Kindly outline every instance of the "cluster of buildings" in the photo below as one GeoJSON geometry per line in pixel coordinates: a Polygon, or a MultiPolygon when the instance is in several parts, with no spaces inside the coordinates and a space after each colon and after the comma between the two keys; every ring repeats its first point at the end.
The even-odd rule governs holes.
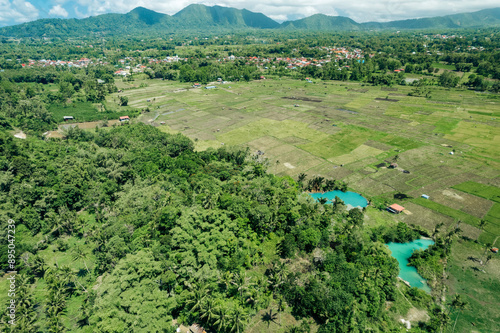
{"type": "Polygon", "coordinates": [[[69,61],[57,60],[48,60],[44,59],[38,60],[28,60],[28,64],[24,63],[20,65],[23,67],[42,67],[55,66],[80,67],[86,67],[90,64],[93,63],[90,59],[86,58],[82,58],[78,60],[69,61]]]}
{"type": "Polygon", "coordinates": [[[450,35],[435,34],[435,35],[430,36],[426,35],[423,36],[426,38],[443,39],[464,38],[462,36],[450,35]]]}
{"type": "MultiPolygon", "coordinates": [[[[310,66],[316,66],[320,67],[327,63],[334,61],[336,62],[345,59],[353,59],[364,63],[364,55],[361,49],[342,47],[318,47],[316,48],[327,52],[326,56],[321,58],[293,57],[260,57],[256,56],[242,57],[231,55],[217,60],[220,62],[229,62],[239,60],[243,60],[247,64],[254,64],[265,69],[285,62],[288,69],[295,69],[310,66]]],[[[121,76],[126,76],[135,73],[140,73],[147,69],[149,65],[163,63],[185,62],[188,58],[176,56],[168,56],[162,59],[143,57],[125,57],[118,60],[116,67],[120,67],[113,74],[121,76]]],[[[86,67],[92,64],[109,64],[109,62],[105,62],[101,59],[93,60],[86,58],[80,58],[82,59],[69,61],[59,60],[31,60],[27,63],[21,66],[26,67],[66,66],[70,67],[86,67]]]]}
{"type": "MultiPolygon", "coordinates": [[[[286,67],[290,69],[295,69],[305,67],[311,65],[321,67],[326,63],[333,61],[336,62],[343,59],[352,59],[357,60],[360,62],[364,62],[364,55],[361,49],[341,47],[319,47],[319,49],[324,50],[328,53],[326,57],[317,59],[304,57],[259,57],[255,56],[245,57],[237,57],[233,55],[218,60],[219,62],[226,61],[244,60],[248,64],[255,64],[266,69],[270,66],[283,62],[287,63],[286,67]]],[[[374,56],[374,54],[370,54],[370,58],[374,56]]]]}

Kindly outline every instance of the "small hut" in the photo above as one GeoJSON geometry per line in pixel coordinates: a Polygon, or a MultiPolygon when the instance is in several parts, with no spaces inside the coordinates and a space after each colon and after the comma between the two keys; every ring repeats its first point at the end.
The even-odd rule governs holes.
{"type": "Polygon", "coordinates": [[[390,213],[398,214],[402,212],[405,208],[397,204],[393,204],[388,207],[387,206],[387,211],[392,212],[390,213]]]}

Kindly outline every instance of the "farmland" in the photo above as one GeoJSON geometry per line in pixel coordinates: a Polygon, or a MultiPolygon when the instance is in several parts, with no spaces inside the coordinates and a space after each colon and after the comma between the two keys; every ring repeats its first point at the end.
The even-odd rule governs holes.
{"type": "Polygon", "coordinates": [[[193,139],[198,150],[230,145],[250,148],[252,152],[262,151],[267,159],[269,172],[295,177],[301,173],[331,177],[346,181],[349,187],[375,202],[398,202],[404,205],[408,202],[408,214],[396,217],[410,224],[418,224],[430,229],[442,222],[449,226],[459,220],[469,225],[463,230],[466,237],[500,243],[494,204],[498,199],[498,176],[500,172],[500,139],[499,130],[500,120],[495,113],[500,103],[498,96],[466,90],[433,87],[430,98],[407,96],[413,87],[384,88],[340,81],[319,81],[312,83],[296,80],[273,78],[245,83],[216,84],[216,89],[193,88],[188,84],[139,78],[131,82],[117,82],[117,87],[124,91],[108,97],[107,103],[112,106],[118,99],[118,95],[128,97],[130,106],[150,111],[142,114],[139,120],[155,126],[166,132],[180,132],[193,139]],[[402,201],[393,198],[396,193],[404,193],[409,198],[402,201]],[[479,227],[479,221],[486,218],[489,222],[482,231],[479,227]],[[395,169],[386,168],[392,162],[398,163],[395,169]],[[429,194],[430,200],[420,199],[421,194],[429,194]]]}

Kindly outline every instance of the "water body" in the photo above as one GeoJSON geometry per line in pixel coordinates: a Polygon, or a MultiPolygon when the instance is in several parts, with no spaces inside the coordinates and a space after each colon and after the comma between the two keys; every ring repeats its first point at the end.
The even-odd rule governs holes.
{"type": "Polygon", "coordinates": [[[399,265],[399,277],[404,280],[408,282],[412,287],[416,287],[430,293],[431,291],[424,278],[418,274],[416,268],[412,266],[408,266],[409,261],[408,260],[411,256],[414,250],[419,249],[423,250],[427,249],[430,245],[434,244],[434,241],[429,239],[419,239],[408,243],[394,243],[392,242],[387,244],[391,252],[391,255],[398,261],[399,265]]]}
{"type": "Polygon", "coordinates": [[[347,205],[354,207],[360,207],[362,208],[368,206],[368,201],[358,193],[348,191],[344,192],[337,190],[333,191],[322,193],[313,193],[309,194],[316,200],[320,198],[324,198],[328,199],[329,203],[336,197],[338,197],[347,205]]]}

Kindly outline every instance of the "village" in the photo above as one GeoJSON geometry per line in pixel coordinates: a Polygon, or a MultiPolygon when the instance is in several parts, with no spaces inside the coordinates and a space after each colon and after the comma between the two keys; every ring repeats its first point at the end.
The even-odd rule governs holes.
{"type": "MultiPolygon", "coordinates": [[[[269,57],[249,56],[245,57],[232,55],[216,59],[218,63],[240,61],[244,61],[246,65],[256,65],[263,69],[268,69],[279,65],[283,65],[288,69],[294,70],[300,68],[308,66],[314,66],[321,67],[325,64],[333,61],[337,62],[341,60],[356,60],[363,64],[365,55],[361,49],[345,47],[316,47],[328,53],[324,58],[290,57],[269,57]]],[[[136,73],[141,73],[148,69],[151,69],[151,65],[155,64],[185,62],[193,58],[182,57],[176,56],[168,56],[162,59],[147,57],[125,57],[117,60],[114,66],[119,68],[113,73],[118,76],[127,76],[136,73]]],[[[95,66],[114,65],[106,59],[90,59],[85,57],[80,59],[74,60],[28,59],[27,63],[21,63],[21,59],[17,59],[23,68],[56,67],[81,68],[85,68],[92,65],[95,66]]],[[[292,51],[296,52],[299,50],[295,49],[292,51]]],[[[368,56],[373,57],[374,53],[368,56]]],[[[12,61],[12,59],[7,59],[7,61],[12,61]]]]}

